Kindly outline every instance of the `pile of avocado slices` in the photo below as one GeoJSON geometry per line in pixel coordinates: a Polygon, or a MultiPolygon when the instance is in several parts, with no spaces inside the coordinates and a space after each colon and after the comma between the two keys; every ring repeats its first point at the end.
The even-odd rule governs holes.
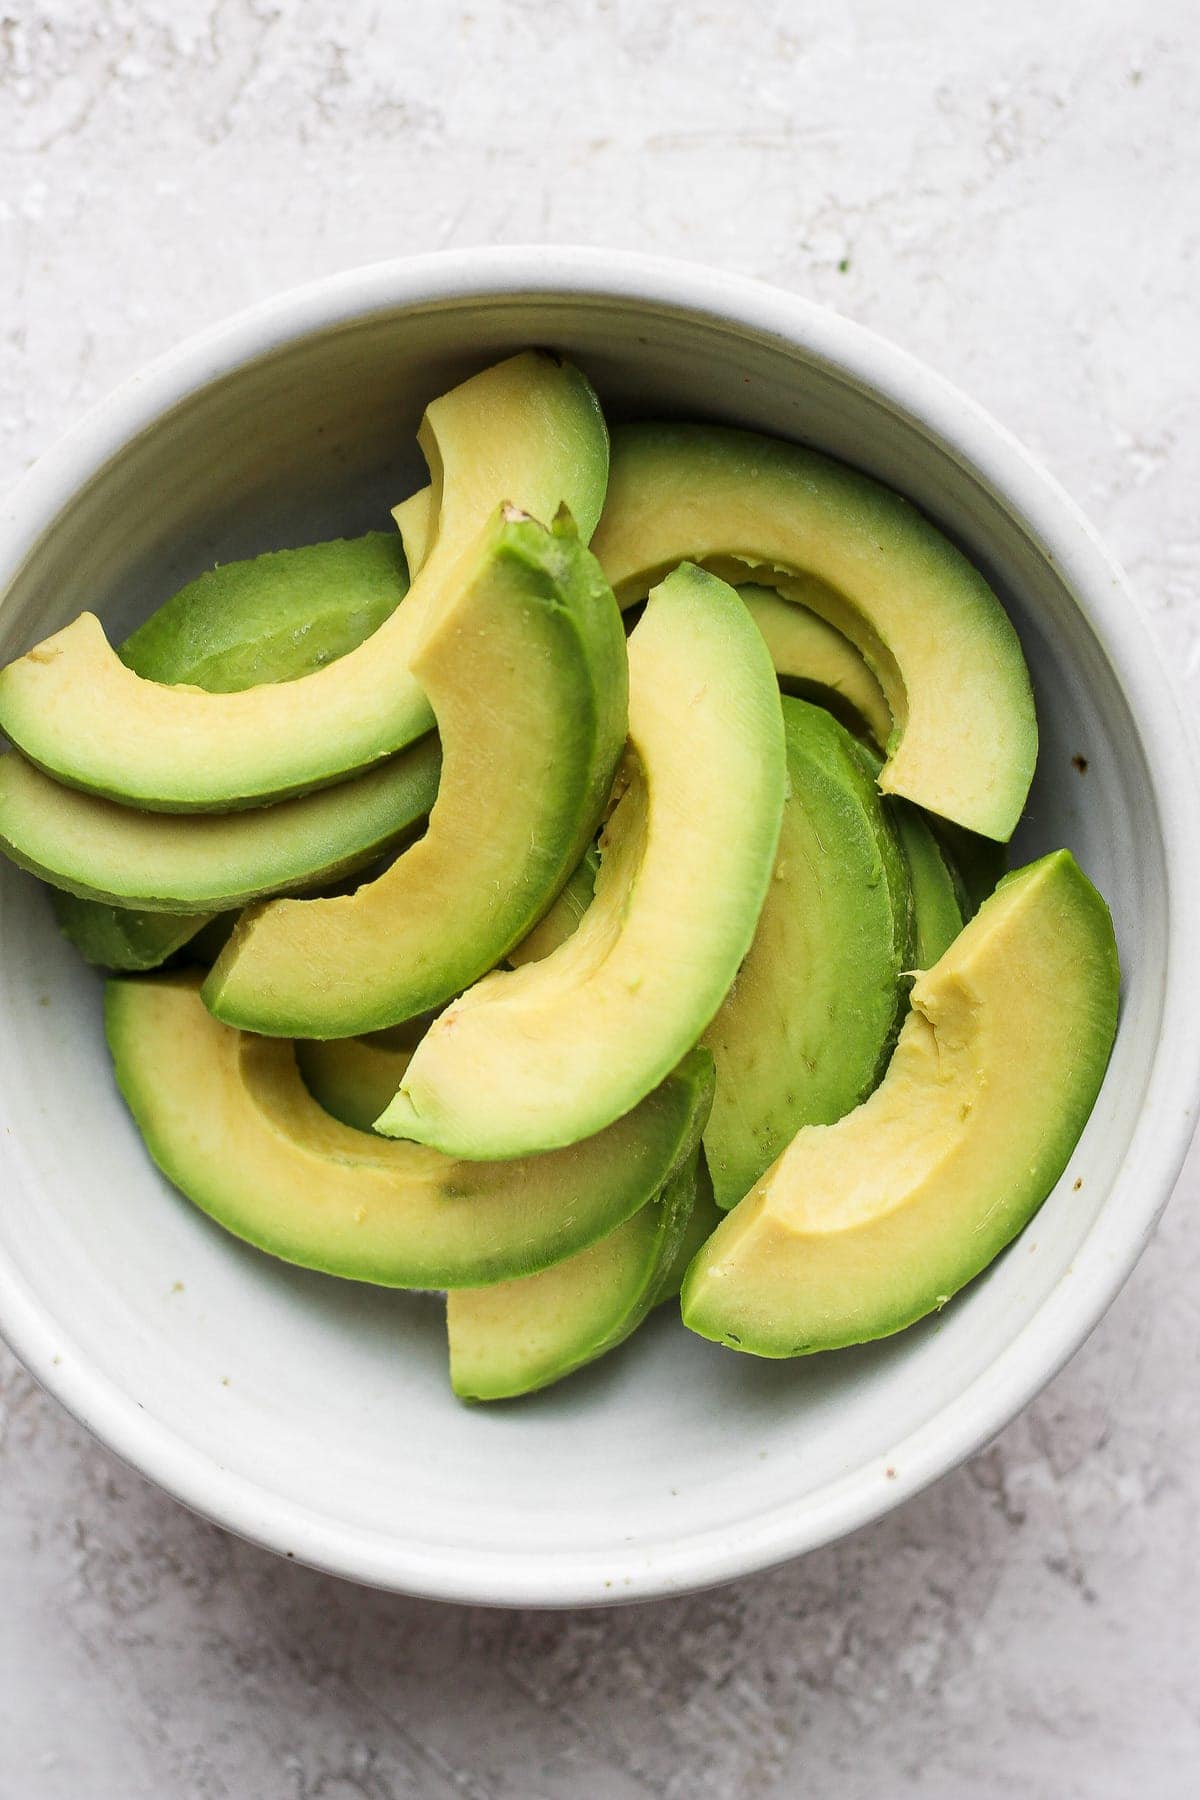
{"type": "Polygon", "coordinates": [[[1109,910],[1065,848],[1006,874],[1005,847],[1025,807],[1038,744],[1030,680],[1013,624],[978,569],[919,511],[882,484],[809,448],[714,424],[607,424],[587,377],[559,355],[531,350],[487,368],[429,404],[419,435],[431,481],[367,536],[272,552],[200,574],[115,650],[88,612],[0,671],[0,848],[49,886],[64,937],[108,975],[104,1011],[117,1082],[155,1163],[189,1201],[263,1252],[348,1280],[445,1293],[452,1390],[477,1401],[543,1388],[623,1342],[658,1305],[676,1299],[693,1333],[753,1355],[785,1358],[881,1338],[942,1307],[1019,1233],[1064,1173],[1097,1096],[1115,1035],[1120,972],[1109,910]]]}

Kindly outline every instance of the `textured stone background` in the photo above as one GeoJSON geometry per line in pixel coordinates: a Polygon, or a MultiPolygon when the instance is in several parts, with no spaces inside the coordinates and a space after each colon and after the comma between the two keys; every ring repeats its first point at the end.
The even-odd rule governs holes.
{"type": "MultiPolygon", "coordinates": [[[[966,0],[713,0],[413,0],[277,0],[0,0],[0,481],[15,477],[91,400],[178,337],[287,284],[400,251],[507,241],[588,241],[682,254],[754,273],[838,306],[933,360],[1029,441],[1099,522],[1141,589],[1176,664],[1200,699],[1200,354],[1194,322],[1200,219],[1200,85],[1194,9],[1183,0],[966,0]]],[[[1059,1380],[987,1453],[880,1526],[804,1563],[701,1597],[600,1615],[486,1614],[382,1597],[279,1563],[196,1520],[115,1463],[0,1356],[0,1800],[519,1800],[837,1796],[839,1800],[1098,1800],[1195,1795],[1200,1747],[1200,1389],[1196,1377],[1200,1253],[1194,1228],[1195,1160],[1161,1233],[1106,1322],[1059,1380]]]]}

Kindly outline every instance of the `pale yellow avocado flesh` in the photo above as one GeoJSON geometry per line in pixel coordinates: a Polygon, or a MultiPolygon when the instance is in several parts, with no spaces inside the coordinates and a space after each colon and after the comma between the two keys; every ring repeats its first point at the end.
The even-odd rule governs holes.
{"type": "Polygon", "coordinates": [[[0,727],[28,759],[65,783],[156,811],[224,811],[304,792],[360,771],[430,730],[434,716],[410,665],[424,633],[454,597],[462,581],[458,565],[502,502],[511,502],[547,522],[565,502],[586,542],[602,504],[607,472],[607,433],[593,391],[577,371],[544,352],[527,352],[486,370],[429,405],[418,437],[431,469],[437,524],[435,546],[404,601],[364,643],[325,667],[292,681],[223,694],[142,680],[119,660],[95,615],[86,613],[0,672],[0,727]]]}
{"type": "Polygon", "coordinates": [[[596,564],[564,518],[550,531],[508,509],[478,546],[459,593],[424,642],[415,665],[438,717],[443,772],[426,834],[374,880],[347,896],[273,902],[243,916],[205,984],[205,1001],[218,1017],[243,1029],[304,1038],[348,1037],[394,1024],[442,1004],[496,965],[523,938],[568,880],[599,821],[626,735],[627,649],[619,613],[596,564]]]}
{"type": "Polygon", "coordinates": [[[802,684],[802,697],[826,702],[830,695],[841,701],[881,749],[888,743],[893,721],[884,692],[856,647],[839,631],[799,601],[785,599],[771,589],[748,584],[737,589],[765,639],[780,681],[802,684]]]}
{"type": "Polygon", "coordinates": [[[593,901],[599,862],[598,853],[590,845],[566,885],[546,913],[523,939],[508,954],[506,961],[513,968],[541,960],[559,948],[577,929],[593,901]]]}
{"type": "Polygon", "coordinates": [[[712,1063],[704,1052],[693,1053],[644,1102],[601,1134],[544,1157],[499,1163],[459,1162],[414,1144],[389,1142],[339,1122],[320,1107],[302,1081],[291,1042],[239,1033],[214,1019],[202,1005],[196,973],[111,980],[106,987],[106,1028],[119,1086],[155,1163],[191,1201],[240,1238],[294,1264],[385,1286],[431,1288],[470,1286],[531,1273],[578,1251],[623,1223],[657,1194],[694,1150],[712,1098],[712,1063]]]}
{"type": "Polygon", "coordinates": [[[1120,975],[1108,909],[1069,854],[1061,850],[1007,877],[933,968],[916,979],[910,1012],[884,1079],[871,1097],[834,1125],[806,1127],[708,1241],[686,1275],[682,1296],[684,1323],[705,1337],[762,1356],[785,1357],[884,1337],[938,1308],[987,1265],[1029,1220],[1064,1170],[1099,1092],[1115,1032],[1120,975]]]}
{"type": "MultiPolygon", "coordinates": [[[[781,681],[800,684],[805,698],[826,699],[831,695],[839,699],[882,750],[892,731],[892,717],[885,694],[859,651],[850,640],[802,602],[803,582],[789,582],[789,600],[770,588],[745,583],[737,589],[763,635],[781,681]]],[[[393,517],[400,532],[410,577],[418,571],[426,557],[436,523],[433,492],[427,486],[393,508],[393,517]]]]}
{"type": "Polygon", "coordinates": [[[694,1154],[653,1201],[599,1242],[537,1274],[508,1282],[448,1293],[446,1313],[452,1390],[462,1398],[476,1401],[510,1398],[546,1387],[613,1350],[637,1329],[655,1305],[693,1214],[697,1197],[698,1156],[694,1154]]]}
{"type": "Polygon", "coordinates": [[[508,1156],[566,1143],[616,1117],[650,1089],[698,1037],[717,1010],[751,941],[774,864],[786,785],[782,713],[774,672],[764,641],[735,593],[718,579],[684,565],[657,588],[629,641],[631,763],[628,787],[605,827],[595,898],[569,942],[536,964],[487,976],[440,1014],[413,1057],[399,1093],[376,1127],[468,1156],[508,1156]]]}
{"type": "Polygon", "coordinates": [[[885,693],[893,725],[880,786],[988,837],[1007,840],[1021,814],[1036,759],[1037,731],[1028,673],[1013,626],[985,579],[942,533],[899,495],[852,468],[800,446],[730,428],[687,424],[635,424],[614,431],[607,503],[593,545],[622,605],[632,604],[682,558],[711,567],[733,582],[758,582],[805,603],[856,644],[885,693]]]}
{"type": "MultiPolygon", "coordinates": [[[[374,1121],[393,1099],[428,1021],[417,1020],[362,1037],[298,1041],[295,1046],[298,1067],[312,1096],[336,1118],[363,1131],[371,1131],[374,1121]]],[[[592,897],[598,859],[591,847],[550,909],[507,958],[511,967],[534,961],[551,953],[575,931],[592,897]]]]}
{"type": "Polygon", "coordinates": [[[281,890],[311,888],[352,873],[395,849],[428,815],[438,793],[440,749],[432,735],[346,785],[286,800],[273,807],[222,815],[156,815],[60,785],[14,753],[0,757],[0,847],[11,860],[53,886],[84,899],[144,910],[186,915],[230,909],[281,890]]]}
{"type": "Polygon", "coordinates": [[[427,559],[437,526],[437,507],[433,487],[425,486],[392,509],[392,516],[400,535],[410,580],[415,576],[427,559]]]}

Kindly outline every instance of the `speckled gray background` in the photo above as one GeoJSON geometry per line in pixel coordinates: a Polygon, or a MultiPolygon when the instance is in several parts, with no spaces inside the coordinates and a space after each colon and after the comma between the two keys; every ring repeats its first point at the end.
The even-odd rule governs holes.
{"type": "MultiPolygon", "coordinates": [[[[90,401],[179,336],[290,283],[397,252],[489,242],[582,240],[683,254],[753,273],[838,306],[934,361],[1032,444],[1100,524],[1151,607],[1174,663],[1200,699],[1200,353],[1195,322],[1200,215],[1200,68],[1194,7],[1185,0],[844,0],[841,5],[680,0],[376,1],[0,0],[0,481],[15,477],[90,401]]],[[[1200,1783],[1200,1308],[1195,1159],[1158,1238],[1110,1316],[1062,1377],[990,1450],[883,1524],[802,1563],[705,1596],[603,1614],[478,1613],[374,1595],[272,1560],[191,1517],[111,1460],[0,1355],[0,1800],[636,1800],[762,1800],[807,1795],[848,1800],[1183,1800],[1200,1783]]]]}

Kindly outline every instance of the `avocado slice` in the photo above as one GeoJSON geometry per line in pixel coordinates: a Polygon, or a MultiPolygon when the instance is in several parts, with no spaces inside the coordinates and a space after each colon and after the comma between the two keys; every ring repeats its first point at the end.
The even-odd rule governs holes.
{"type": "Polygon", "coordinates": [[[911,967],[913,903],[908,871],[894,830],[855,740],[827,711],[793,697],[782,699],[789,784],[775,869],[749,952],[703,1040],[713,1054],[718,1082],[704,1145],[718,1206],[731,1207],[744,1196],[804,1124],[830,1124],[863,1100],[881,1076],[899,1029],[907,988],[902,975],[911,967]]]}
{"type": "Polygon", "coordinates": [[[292,681],[221,694],[145,681],[119,661],[94,614],[86,613],[0,672],[0,727],[28,758],[67,784],[156,811],[225,811],[301,793],[361,772],[426,733],[433,722],[430,707],[410,664],[419,642],[454,600],[461,581],[457,566],[503,501],[518,504],[547,519],[565,502],[586,540],[600,511],[607,474],[607,432],[593,391],[579,371],[540,350],[510,358],[464,383],[429,406],[419,435],[439,498],[436,545],[404,603],[360,645],[326,666],[292,681]]]}
{"type": "Polygon", "coordinates": [[[745,583],[737,588],[766,641],[784,690],[827,707],[853,729],[865,733],[881,748],[887,743],[892,727],[891,713],[880,685],[851,641],[818,614],[796,600],[786,600],[769,588],[745,583]]]}
{"type": "MultiPolygon", "coordinates": [[[[118,654],[139,675],[158,682],[187,682],[215,691],[235,691],[261,682],[291,680],[348,652],[389,616],[408,589],[403,548],[392,533],[372,532],[358,538],[337,540],[270,553],[210,570],[181,589],[127,639],[118,654]]],[[[142,970],[158,966],[206,927],[213,914],[175,915],[138,912],[54,890],[53,899],[60,930],[89,962],[110,969],[142,970]]]]}
{"type": "Polygon", "coordinates": [[[589,845],[565,886],[544,915],[509,953],[506,959],[511,968],[539,961],[553,952],[575,932],[592,902],[599,866],[599,855],[595,845],[589,845]]]}
{"type": "Polygon", "coordinates": [[[749,432],[709,424],[631,424],[614,431],[608,498],[593,546],[623,607],[640,599],[663,572],[684,557],[712,567],[733,581],[759,581],[815,610],[856,644],[886,695],[893,722],[881,787],[993,839],[1008,839],[1021,813],[1036,760],[1037,730],[1028,672],[1013,625],[983,577],[937,528],[899,495],[862,473],[812,450],[749,432]]]}
{"type": "Polygon", "coordinates": [[[698,1166],[695,1200],[673,1258],[665,1264],[652,1305],[657,1306],[678,1298],[687,1269],[705,1243],[726,1215],[717,1205],[703,1152],[698,1166]]]}
{"type": "Polygon", "coordinates": [[[220,815],[157,816],[61,785],[13,752],[0,758],[0,849],[10,860],[52,885],[87,899],[141,910],[196,915],[240,906],[263,895],[321,884],[363,867],[400,844],[430,811],[438,792],[440,748],[432,735],[351,782],[249,812],[220,815]]]}
{"type": "MultiPolygon", "coordinates": [[[[753,584],[742,584],[737,587],[767,642],[778,675],[786,690],[831,708],[850,728],[867,735],[881,748],[887,743],[893,723],[884,691],[851,641],[798,599],[784,599],[772,589],[753,584]]],[[[425,487],[392,509],[410,570],[415,573],[424,561],[435,524],[432,489],[425,487]]],[[[803,584],[795,582],[790,586],[798,593],[803,584]]]]}
{"type": "MultiPolygon", "coordinates": [[[[882,689],[861,655],[849,639],[796,598],[785,600],[770,588],[745,583],[737,588],[766,640],[778,675],[786,690],[829,707],[853,729],[868,734],[882,750],[892,732],[892,716],[882,689]]],[[[425,559],[435,522],[432,489],[425,487],[391,510],[401,536],[409,569],[415,574],[425,559]]],[[[791,583],[791,590],[800,593],[802,582],[791,583]]]]}
{"type": "MultiPolygon", "coordinates": [[[[901,844],[911,883],[914,915],[913,970],[930,969],[944,953],[975,908],[966,909],[962,895],[962,883],[946,851],[935,821],[920,808],[897,797],[889,797],[884,805],[901,844]]],[[[858,743],[858,751],[874,782],[882,769],[882,760],[871,745],[858,743]]],[[[1002,857],[1006,854],[1004,847],[976,837],[975,843],[988,844],[991,852],[1002,857]]],[[[974,837],[950,827],[959,836],[974,837]]]]}
{"type": "Polygon", "coordinates": [[[910,1011],[886,1076],[870,1099],[835,1125],[804,1128],[755,1189],[730,1213],[690,1267],[682,1292],[683,1322],[700,1335],[758,1355],[784,1358],[891,1335],[935,1309],[986,1267],[1032,1217],[1066,1166],[1100,1089],[1116,1028],[1119,981],[1117,950],[1108,909],[1067,851],[1057,851],[1007,877],[933,968],[917,977],[910,1011]]]}
{"type": "Polygon", "coordinates": [[[433,487],[428,484],[391,509],[393,519],[399,532],[407,567],[411,577],[416,575],[427,558],[437,525],[436,501],[433,487]]]}
{"type": "Polygon", "coordinates": [[[629,734],[635,761],[627,766],[628,785],[605,827],[595,898],[570,941],[537,963],[488,976],[442,1012],[414,1054],[397,1097],[377,1122],[377,1129],[469,1157],[520,1155],[553,1147],[600,1129],[648,1093],[699,1036],[717,1010],[753,937],[774,864],[787,782],[780,698],[767,646],[737,593],[715,577],[685,564],[656,588],[629,640],[629,734]]]}
{"type": "Polygon", "coordinates": [[[324,1040],[298,1040],[294,1046],[297,1064],[306,1086],[319,1105],[336,1119],[363,1132],[371,1132],[374,1120],[400,1085],[417,1040],[405,1041],[402,1027],[360,1037],[324,1040]]]}
{"type": "Polygon", "coordinates": [[[51,898],[59,930],[89,964],[103,968],[143,971],[160,965],[188,943],[217,915],[188,913],[180,914],[142,911],[80,898],[61,889],[51,889],[51,898]]]}
{"type": "Polygon", "coordinates": [[[450,1288],[526,1275],[585,1248],[640,1210],[692,1153],[707,1114],[712,1085],[711,1060],[695,1051],[640,1105],[597,1136],[545,1157],[500,1163],[461,1163],[415,1145],[390,1143],[337,1122],[312,1099],[301,1078],[291,1043],[236,1032],[213,1018],[201,1001],[197,971],[110,980],[106,988],[106,1026],[118,1083],[155,1163],[185,1195],[232,1233],[288,1262],[391,1287],[450,1288]]]}
{"type": "Polygon", "coordinates": [[[936,836],[922,812],[910,803],[896,799],[888,802],[889,812],[899,836],[911,880],[914,920],[913,969],[926,970],[934,966],[956,938],[965,921],[956,881],[936,836]]]}
{"type": "Polygon", "coordinates": [[[984,901],[992,894],[1007,870],[1008,856],[1007,847],[956,826],[945,820],[930,817],[928,822],[934,832],[952,876],[964,920],[972,918],[984,901]]]}
{"type": "Polygon", "coordinates": [[[484,1401],[516,1397],[551,1385],[614,1349],[635,1331],[657,1302],[665,1274],[672,1269],[695,1207],[701,1158],[695,1151],[656,1197],[631,1218],[587,1249],[531,1276],[448,1294],[446,1312],[452,1390],[462,1399],[484,1401]]]}
{"type": "MultiPolygon", "coordinates": [[[[431,1020],[422,1018],[356,1038],[297,1041],[295,1047],[298,1067],[312,1096],[335,1118],[366,1132],[395,1095],[412,1055],[431,1020]]],[[[535,961],[552,952],[575,931],[591,899],[599,858],[591,845],[562,892],[531,932],[507,956],[510,966],[535,961]]]]}
{"type": "Polygon", "coordinates": [[[224,1022],[275,1035],[321,1038],[350,1036],[388,1026],[447,1001],[496,964],[524,937],[569,878],[599,823],[625,739],[628,687],[626,645],[619,612],[597,565],[564,515],[549,531],[511,508],[503,510],[464,571],[459,597],[425,639],[414,665],[438,717],[444,767],[427,834],[377,878],[344,897],[274,902],[244,914],[205,984],[205,1001],[224,1022]]]}
{"type": "Polygon", "coordinates": [[[337,539],[265,553],[210,569],[181,588],[128,637],[118,652],[121,662],[135,674],[151,682],[195,685],[213,693],[239,692],[261,684],[296,680],[355,650],[393,614],[410,585],[402,544],[393,532],[374,531],[352,539],[337,539]]]}

